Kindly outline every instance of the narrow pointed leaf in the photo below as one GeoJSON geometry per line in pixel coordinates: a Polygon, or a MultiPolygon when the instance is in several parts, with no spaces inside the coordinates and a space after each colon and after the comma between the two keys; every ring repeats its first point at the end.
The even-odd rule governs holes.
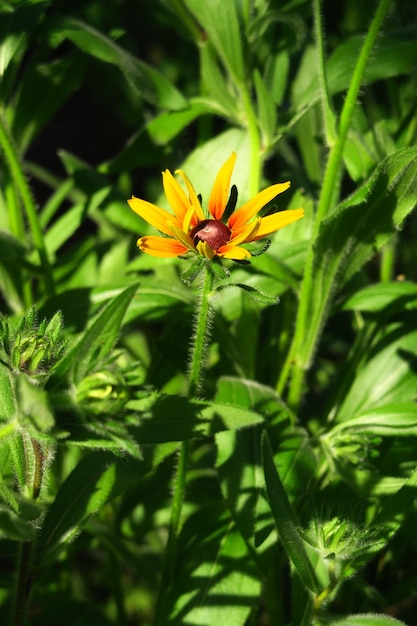
{"type": "Polygon", "coordinates": [[[307,588],[314,592],[318,590],[318,581],[312,564],[309,558],[302,538],[298,530],[298,522],[275,466],[267,433],[263,433],[262,444],[266,488],[271,508],[277,527],[280,539],[289,558],[301,579],[307,588]]]}

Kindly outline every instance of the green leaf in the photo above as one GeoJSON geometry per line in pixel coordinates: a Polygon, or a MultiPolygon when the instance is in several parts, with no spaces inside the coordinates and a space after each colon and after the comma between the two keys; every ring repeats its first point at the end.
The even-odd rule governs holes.
{"type": "MultiPolygon", "coordinates": [[[[259,427],[237,431],[228,431],[216,434],[217,456],[216,464],[218,471],[221,488],[237,526],[247,542],[256,548],[258,559],[277,537],[273,532],[275,526],[270,509],[264,494],[264,481],[261,464],[261,453],[260,436],[261,432],[259,427]]],[[[266,569],[268,563],[264,563],[262,569],[266,569]]]]}
{"type": "Polygon", "coordinates": [[[1,506],[0,515],[0,538],[12,541],[22,542],[33,541],[35,534],[35,530],[33,520],[23,520],[20,515],[16,515],[13,511],[5,510],[1,506]]]}
{"type": "Polygon", "coordinates": [[[235,406],[256,411],[263,415],[270,425],[279,425],[281,429],[285,423],[287,426],[291,421],[291,414],[289,409],[283,402],[275,390],[267,386],[252,380],[224,376],[219,379],[217,384],[216,397],[216,402],[229,402],[235,406]]]}
{"type": "Polygon", "coordinates": [[[331,432],[334,433],[346,430],[351,430],[356,433],[363,432],[379,436],[390,436],[394,437],[405,436],[417,436],[417,403],[413,402],[399,402],[395,403],[382,405],[364,412],[354,419],[350,419],[339,424],[334,427],[331,432]]]}
{"type": "Polygon", "coordinates": [[[186,521],[180,535],[178,545],[178,564],[172,589],[169,597],[170,619],[163,622],[175,626],[183,626],[187,624],[226,624],[230,626],[244,626],[251,610],[257,600],[260,590],[260,575],[251,558],[244,540],[236,528],[229,514],[224,508],[224,502],[212,502],[207,506],[202,506],[186,521]]]}
{"type": "Polygon", "coordinates": [[[316,244],[316,262],[319,278],[328,284],[337,274],[347,281],[379,249],[388,241],[415,207],[417,200],[415,192],[417,184],[417,148],[407,148],[399,150],[385,159],[376,170],[371,179],[344,202],[323,222],[316,244]]]}
{"type": "Polygon", "coordinates": [[[56,46],[66,37],[83,51],[99,59],[104,62],[112,64],[119,68],[131,88],[141,97],[147,101],[170,110],[178,110],[187,107],[187,101],[173,85],[169,82],[165,76],[150,66],[134,57],[105,35],[84,22],[71,18],[59,18],[54,24],[54,28],[49,34],[56,46]]]}
{"type": "Polygon", "coordinates": [[[309,323],[299,357],[304,367],[308,368],[319,333],[319,329],[326,311],[336,290],[363,266],[393,235],[416,205],[417,199],[415,192],[417,185],[417,147],[400,150],[386,158],[376,170],[370,180],[356,191],[350,198],[337,207],[329,217],[322,222],[317,240],[314,245],[315,253],[313,274],[314,278],[314,288],[309,304],[310,310],[309,323]]]}
{"type": "Polygon", "coordinates": [[[330,626],[402,626],[406,626],[406,623],[386,615],[370,614],[354,614],[326,622],[330,626]]]}
{"type": "Polygon", "coordinates": [[[266,151],[271,143],[276,131],[277,119],[276,108],[271,93],[258,70],[255,70],[254,75],[254,84],[256,92],[258,115],[258,119],[261,130],[263,136],[263,140],[266,151]]]}
{"type": "Polygon", "coordinates": [[[184,0],[184,2],[196,19],[203,27],[209,39],[227,70],[237,85],[243,85],[245,80],[245,66],[243,56],[241,33],[241,26],[239,22],[236,5],[235,3],[228,0],[208,0],[203,3],[199,0],[184,0]]]}
{"type": "Polygon", "coordinates": [[[39,434],[49,432],[55,424],[55,420],[54,415],[50,407],[48,396],[45,390],[36,384],[27,376],[22,372],[17,378],[15,387],[16,393],[16,398],[21,416],[30,421],[35,427],[39,434]]]}
{"type": "Polygon", "coordinates": [[[62,544],[75,538],[88,518],[95,513],[108,501],[133,486],[138,479],[138,469],[142,466],[137,462],[125,459],[121,462],[113,455],[103,452],[96,452],[85,457],[70,474],[60,488],[45,518],[38,546],[38,560],[45,561],[62,544]]]}
{"type": "MultiPolygon", "coordinates": [[[[409,73],[414,64],[417,53],[417,42],[414,24],[411,28],[404,29],[401,33],[399,30],[396,35],[386,35],[380,38],[368,60],[364,78],[366,84],[378,80],[409,73]]],[[[346,63],[346,59],[356,59],[362,44],[362,37],[354,36],[341,44],[329,58],[326,69],[329,88],[331,95],[347,90],[351,80],[354,64],[346,63]]],[[[307,110],[318,102],[320,98],[320,89],[316,71],[316,64],[306,63],[303,68],[303,75],[298,75],[293,84],[293,97],[294,105],[299,109],[307,110]]]]}
{"type": "Polygon", "coordinates": [[[166,145],[179,134],[182,130],[190,125],[194,120],[211,111],[203,102],[199,101],[189,102],[188,107],[180,111],[172,111],[164,112],[152,119],[146,126],[146,131],[153,142],[157,145],[166,145]]]}
{"type": "Polygon", "coordinates": [[[389,498],[384,499],[383,504],[373,520],[373,524],[376,531],[376,538],[384,540],[385,544],[394,536],[413,511],[415,507],[416,498],[417,476],[417,468],[407,480],[402,484],[401,488],[397,488],[389,498]]]}
{"type": "Polygon", "coordinates": [[[305,586],[310,590],[314,592],[318,592],[318,581],[312,564],[308,556],[304,542],[298,529],[299,525],[280,478],[275,465],[267,433],[264,431],[262,440],[263,460],[264,467],[266,488],[270,505],[277,527],[279,535],[288,556],[305,586]]]}
{"type": "Polygon", "coordinates": [[[356,371],[356,376],[336,416],[336,422],[344,422],[360,416],[375,408],[414,400],[416,396],[417,375],[415,371],[417,344],[417,331],[404,328],[399,334],[398,327],[393,327],[389,333],[385,332],[379,342],[373,347],[372,356],[364,366],[356,371]]]}
{"type": "Polygon", "coordinates": [[[248,134],[245,130],[233,128],[223,132],[194,150],[181,165],[181,169],[185,171],[192,183],[197,193],[202,195],[203,205],[208,201],[215,178],[219,168],[229,157],[233,151],[237,153],[237,159],[231,182],[237,185],[239,196],[238,207],[249,199],[249,190],[248,186],[250,161],[250,146],[248,134]]]}
{"type": "Polygon", "coordinates": [[[277,305],[279,300],[277,296],[273,296],[268,294],[253,286],[247,284],[241,283],[237,283],[233,282],[225,285],[221,285],[217,287],[216,291],[221,291],[229,287],[236,287],[242,289],[246,293],[256,302],[267,306],[272,305],[277,305]]]}
{"type": "Polygon", "coordinates": [[[391,312],[407,310],[417,307],[417,284],[406,281],[395,281],[397,282],[379,283],[370,285],[360,290],[349,297],[342,305],[342,310],[354,310],[368,312],[376,312],[385,311],[389,307],[391,312]]]}
{"type": "Polygon", "coordinates": [[[41,65],[28,69],[19,82],[19,89],[16,95],[16,101],[14,105],[15,113],[12,126],[15,139],[23,152],[73,93],[77,91],[81,85],[85,75],[85,64],[82,57],[79,53],[74,55],[69,55],[63,59],[57,59],[52,63],[41,65]]]}
{"type": "Polygon", "coordinates": [[[90,197],[86,202],[74,205],[55,221],[48,229],[45,236],[45,241],[48,251],[51,256],[64,244],[68,241],[71,236],[75,233],[84,221],[90,212],[94,211],[97,207],[101,205],[109,193],[109,188],[107,187],[99,190],[90,197]]]}
{"type": "Polygon", "coordinates": [[[13,235],[3,231],[0,231],[0,259],[2,263],[8,261],[21,259],[24,255],[26,251],[26,248],[23,242],[14,237],[13,235]]]}
{"type": "Polygon", "coordinates": [[[109,354],[116,342],[125,313],[137,289],[137,285],[131,285],[121,292],[117,293],[113,298],[99,313],[81,338],[50,371],[51,375],[48,384],[48,388],[57,388],[72,369],[76,385],[86,375],[100,364],[109,354]]]}
{"type": "Polygon", "coordinates": [[[238,108],[236,99],[230,91],[230,87],[226,81],[223,74],[218,65],[215,51],[210,41],[206,41],[200,46],[201,64],[201,76],[203,84],[208,95],[213,101],[213,105],[217,107],[223,115],[235,118],[238,114],[238,108]]]}
{"type": "Polygon", "coordinates": [[[178,396],[160,395],[156,394],[148,398],[129,402],[127,408],[139,414],[139,426],[132,429],[139,444],[160,443],[186,440],[209,435],[225,430],[234,430],[261,423],[264,418],[258,413],[225,403],[191,400],[178,396]]]}
{"type": "Polygon", "coordinates": [[[17,409],[14,390],[12,382],[11,372],[6,366],[0,363],[0,420],[9,421],[12,419],[15,414],[17,409]]]}
{"type": "Polygon", "coordinates": [[[94,369],[107,357],[114,346],[120,331],[124,316],[129,305],[137,290],[137,285],[132,285],[126,289],[103,308],[75,348],[76,356],[76,360],[74,366],[74,382],[77,383],[87,374],[94,369]]]}

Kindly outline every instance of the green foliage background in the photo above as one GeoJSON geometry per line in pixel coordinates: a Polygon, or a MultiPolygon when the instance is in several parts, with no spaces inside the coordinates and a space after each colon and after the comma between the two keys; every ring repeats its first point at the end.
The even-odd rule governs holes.
{"type": "Polygon", "coordinates": [[[415,623],[417,571],[416,548],[417,325],[416,202],[417,176],[417,9],[413,0],[375,2],[302,0],[126,0],[94,1],[0,0],[0,621],[14,625],[89,624],[275,626],[384,626],[415,623]],[[185,260],[153,258],[136,251],[136,238],[152,231],[125,203],[132,194],[165,207],[160,171],[183,169],[206,200],[217,172],[233,150],[239,155],[234,176],[241,204],[269,184],[291,180],[291,189],[278,198],[279,209],[305,207],[305,218],[274,235],[269,250],[246,266],[229,265],[230,277],[216,283],[211,304],[212,324],[201,397],[187,397],[187,370],[200,284],[184,284],[185,260]],[[172,570],[163,576],[178,450],[190,449],[186,489],[172,570]]]}

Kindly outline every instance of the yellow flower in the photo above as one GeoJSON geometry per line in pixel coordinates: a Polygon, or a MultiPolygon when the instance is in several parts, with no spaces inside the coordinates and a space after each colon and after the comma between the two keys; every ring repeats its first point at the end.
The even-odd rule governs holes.
{"type": "Polygon", "coordinates": [[[138,239],[137,244],[142,251],[157,257],[175,257],[191,252],[211,259],[216,255],[223,258],[238,260],[243,260],[251,257],[251,253],[240,245],[258,240],[304,217],[304,209],[288,210],[274,213],[265,217],[255,217],[260,210],[275,197],[289,188],[290,182],[275,184],[266,188],[230,215],[227,220],[222,221],[228,201],[231,178],[237,155],[233,152],[217,174],[208,203],[208,215],[204,214],[201,204],[188,177],[182,170],[175,171],[182,179],[185,185],[186,192],[168,169],[162,173],[164,191],[173,213],[167,211],[144,200],[132,196],[128,203],[132,210],[166,236],[144,236],[138,239]]]}

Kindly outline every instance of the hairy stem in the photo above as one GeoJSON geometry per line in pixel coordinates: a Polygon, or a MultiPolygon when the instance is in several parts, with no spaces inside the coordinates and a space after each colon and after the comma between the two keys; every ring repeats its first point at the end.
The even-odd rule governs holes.
{"type": "MultiPolygon", "coordinates": [[[[171,507],[171,516],[168,534],[168,538],[162,572],[156,609],[155,626],[162,626],[165,618],[164,611],[167,592],[172,579],[178,535],[180,530],[183,504],[185,496],[187,471],[190,453],[190,441],[184,441],[181,445],[174,483],[173,497],[171,507]]],[[[210,301],[214,277],[207,261],[205,268],[200,297],[195,314],[195,330],[190,350],[190,362],[187,393],[188,398],[197,397],[201,385],[201,379],[204,363],[210,325],[211,310],[210,301]]]]}

